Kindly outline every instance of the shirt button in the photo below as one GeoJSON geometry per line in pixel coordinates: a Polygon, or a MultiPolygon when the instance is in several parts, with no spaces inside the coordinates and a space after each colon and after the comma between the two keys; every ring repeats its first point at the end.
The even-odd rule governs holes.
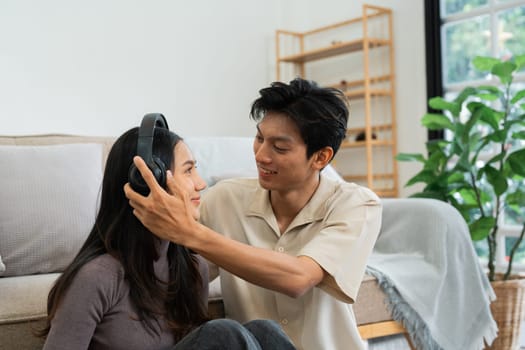
{"type": "Polygon", "coordinates": [[[279,247],[278,250],[280,252],[284,252],[284,248],[283,247],[279,247]]]}
{"type": "Polygon", "coordinates": [[[283,325],[287,325],[288,324],[288,320],[285,318],[281,320],[281,322],[283,325]]]}

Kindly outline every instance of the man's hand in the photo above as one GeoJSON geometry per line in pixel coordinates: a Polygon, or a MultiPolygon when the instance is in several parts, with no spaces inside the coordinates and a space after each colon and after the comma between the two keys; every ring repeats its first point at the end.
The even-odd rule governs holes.
{"type": "Polygon", "coordinates": [[[134,191],[128,182],[124,187],[125,194],[134,210],[133,213],[147,228],[160,238],[168,240],[181,245],[187,245],[191,240],[192,232],[197,232],[194,228],[197,224],[191,213],[191,202],[189,197],[174,180],[170,171],[167,172],[166,178],[168,193],[159,185],[151,171],[141,157],[135,156],[133,160],[137,168],[144,179],[150,190],[149,196],[145,197],[134,191]]]}

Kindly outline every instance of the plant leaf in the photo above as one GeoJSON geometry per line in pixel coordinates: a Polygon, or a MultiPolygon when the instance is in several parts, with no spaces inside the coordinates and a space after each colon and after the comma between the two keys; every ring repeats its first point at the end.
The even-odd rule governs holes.
{"type": "Polygon", "coordinates": [[[497,196],[501,196],[508,189],[508,185],[507,180],[503,172],[489,165],[484,166],[484,171],[487,177],[488,182],[492,185],[494,191],[497,196]]]}
{"type": "Polygon", "coordinates": [[[481,98],[479,99],[482,99],[488,101],[494,101],[498,99],[499,97],[500,96],[488,93],[479,93],[474,96],[481,98]]]}
{"type": "Polygon", "coordinates": [[[464,174],[460,172],[454,172],[448,177],[447,181],[449,184],[458,183],[464,183],[464,174]]]}
{"type": "Polygon", "coordinates": [[[494,217],[482,217],[469,225],[469,228],[472,240],[476,241],[484,239],[488,236],[491,230],[494,226],[496,222],[494,217]]]}
{"type": "Polygon", "coordinates": [[[480,71],[490,71],[492,70],[494,65],[500,63],[500,60],[492,57],[482,56],[476,56],[472,61],[473,64],[476,69],[480,71]]]}
{"type": "Polygon", "coordinates": [[[514,152],[510,153],[506,160],[506,161],[512,170],[517,174],[521,176],[525,176],[525,147],[514,152]]]}
{"type": "Polygon", "coordinates": [[[525,131],[518,131],[520,132],[516,132],[512,134],[512,138],[514,139],[518,139],[525,140],[525,131]]]}
{"type": "Polygon", "coordinates": [[[495,64],[492,68],[491,73],[499,77],[501,82],[506,85],[507,84],[511,83],[512,79],[512,74],[516,69],[517,68],[516,64],[515,64],[511,62],[508,61],[504,62],[495,64]]]}
{"type": "Polygon", "coordinates": [[[465,125],[466,130],[465,134],[469,133],[473,126],[478,123],[478,121],[485,113],[489,114],[491,113],[485,112],[486,107],[484,104],[477,102],[472,102],[467,105],[467,107],[471,112],[471,114],[468,119],[465,125]]]}
{"type": "Polygon", "coordinates": [[[461,105],[457,103],[453,102],[450,102],[441,97],[435,97],[430,99],[428,105],[432,108],[436,110],[446,110],[451,112],[454,116],[458,116],[461,110],[461,105]]]}
{"type": "Polygon", "coordinates": [[[518,55],[514,57],[514,60],[517,66],[517,70],[519,70],[523,67],[525,66],[525,55],[518,55]]]}
{"type": "Polygon", "coordinates": [[[436,177],[432,171],[426,170],[422,170],[408,181],[405,186],[411,186],[417,183],[423,182],[424,183],[429,183],[435,180],[437,178],[436,177]]]}
{"type": "Polygon", "coordinates": [[[498,87],[490,85],[481,85],[477,87],[478,92],[481,92],[486,91],[499,96],[500,95],[502,95],[502,92],[498,87]]]}
{"type": "Polygon", "coordinates": [[[425,159],[423,155],[422,154],[408,153],[400,153],[396,155],[395,159],[399,161],[416,161],[424,163],[425,161],[425,159]]]}
{"type": "Polygon", "coordinates": [[[442,114],[438,114],[428,113],[423,116],[423,117],[421,121],[423,126],[424,126],[431,130],[435,130],[448,129],[453,130],[453,125],[450,120],[449,118],[442,114]]]}
{"type": "Polygon", "coordinates": [[[478,90],[472,87],[465,87],[460,93],[454,100],[458,105],[462,105],[465,100],[469,97],[476,94],[478,90]]]}
{"type": "Polygon", "coordinates": [[[488,161],[487,160],[487,164],[491,164],[497,162],[498,162],[504,158],[506,153],[502,152],[493,157],[488,161]]]}
{"type": "Polygon", "coordinates": [[[520,100],[525,97],[525,89],[518,91],[511,100],[510,102],[513,104],[515,104],[520,100]]]}
{"type": "Polygon", "coordinates": [[[467,188],[463,188],[457,192],[460,196],[462,200],[462,204],[474,207],[477,207],[478,204],[476,195],[475,191],[471,188],[467,188]]]}
{"type": "Polygon", "coordinates": [[[511,194],[507,195],[505,200],[506,204],[511,205],[515,205],[522,208],[525,207],[525,192],[520,189],[518,189],[513,193],[509,193],[511,194]]]}

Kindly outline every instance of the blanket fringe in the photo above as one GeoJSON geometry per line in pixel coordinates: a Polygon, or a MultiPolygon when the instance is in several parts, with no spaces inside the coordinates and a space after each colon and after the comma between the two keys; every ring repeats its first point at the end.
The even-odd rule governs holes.
{"type": "MultiPolygon", "coordinates": [[[[387,296],[387,306],[392,313],[393,319],[401,323],[406,330],[415,348],[423,350],[443,350],[441,346],[434,340],[429,329],[424,321],[414,309],[404,300],[395,287],[393,282],[381,272],[368,266],[366,273],[371,275],[377,279],[380,287],[387,296]]],[[[471,342],[473,344],[472,349],[484,349],[486,344],[490,345],[497,336],[498,327],[495,321],[491,318],[489,322],[485,322],[485,328],[478,339],[471,342]]]]}
{"type": "Polygon", "coordinates": [[[427,350],[442,350],[442,349],[433,338],[426,324],[417,313],[401,296],[392,282],[382,273],[372,268],[367,267],[367,273],[375,277],[378,281],[380,288],[384,291],[387,296],[387,306],[392,312],[393,319],[401,323],[407,331],[412,342],[416,349],[427,350]]]}

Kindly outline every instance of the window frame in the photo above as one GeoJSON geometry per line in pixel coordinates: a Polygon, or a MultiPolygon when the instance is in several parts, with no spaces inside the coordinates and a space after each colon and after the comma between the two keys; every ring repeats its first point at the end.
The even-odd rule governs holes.
{"type": "MultiPolygon", "coordinates": [[[[489,14],[490,29],[491,33],[490,54],[495,57],[499,54],[498,37],[493,33],[498,31],[497,17],[502,12],[513,8],[525,6],[525,0],[487,0],[487,4],[466,12],[460,12],[447,15],[444,12],[445,1],[425,0],[425,30],[427,74],[427,99],[438,96],[444,96],[448,93],[457,93],[467,86],[498,84],[497,78],[472,80],[460,83],[445,84],[444,74],[446,65],[446,53],[444,49],[446,45],[444,31],[447,24],[457,23],[489,14]]],[[[522,226],[503,224],[504,214],[500,218],[497,241],[496,259],[495,260],[497,269],[501,270],[507,266],[506,256],[506,237],[519,237],[522,226]]],[[[442,131],[432,131],[428,130],[428,140],[443,139],[446,134],[442,131]]],[[[515,262],[512,268],[519,273],[525,271],[525,263],[520,264],[515,262]]],[[[515,82],[525,83],[525,73],[515,75],[515,82]]],[[[427,107],[429,113],[436,113],[431,108],[427,107]]]]}

